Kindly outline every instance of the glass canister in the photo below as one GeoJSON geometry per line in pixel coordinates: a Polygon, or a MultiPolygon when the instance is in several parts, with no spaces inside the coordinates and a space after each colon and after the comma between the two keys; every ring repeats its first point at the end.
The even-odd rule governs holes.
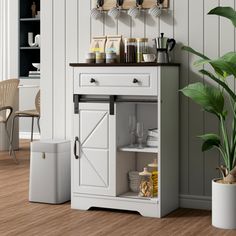
{"type": "Polygon", "coordinates": [[[144,61],[143,58],[143,54],[146,54],[147,52],[147,45],[148,39],[146,38],[136,38],[137,46],[137,63],[140,63],[144,61]]]}
{"type": "Polygon", "coordinates": [[[149,172],[148,171],[146,166],[143,171],[139,173],[140,177],[140,181],[139,194],[140,197],[145,197],[149,198],[153,197],[153,187],[152,174],[149,172]]]}
{"type": "Polygon", "coordinates": [[[148,166],[150,169],[152,175],[153,187],[153,195],[154,197],[158,196],[158,170],[157,159],[154,159],[153,163],[149,164],[148,166]]]}
{"type": "Polygon", "coordinates": [[[125,62],[128,63],[135,63],[136,61],[136,39],[134,38],[125,38],[125,51],[124,49],[125,55],[125,62]]]}

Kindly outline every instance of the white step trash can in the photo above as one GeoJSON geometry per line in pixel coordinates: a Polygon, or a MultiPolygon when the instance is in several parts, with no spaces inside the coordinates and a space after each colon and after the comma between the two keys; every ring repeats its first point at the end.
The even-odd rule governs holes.
{"type": "Polygon", "coordinates": [[[29,201],[34,202],[46,203],[55,204],[60,204],[66,202],[70,200],[71,191],[70,164],[70,142],[65,140],[43,140],[39,141],[31,142],[30,176],[29,193],[29,201]]]}

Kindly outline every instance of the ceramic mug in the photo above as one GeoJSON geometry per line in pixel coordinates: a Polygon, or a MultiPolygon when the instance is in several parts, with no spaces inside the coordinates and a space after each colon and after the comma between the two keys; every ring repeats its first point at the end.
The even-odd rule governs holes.
{"type": "Polygon", "coordinates": [[[40,46],[41,48],[41,36],[39,34],[35,36],[35,42],[39,48],[40,46]]]}
{"type": "Polygon", "coordinates": [[[132,17],[132,18],[136,18],[140,15],[140,11],[138,7],[131,7],[128,11],[128,15],[132,17]]]}
{"type": "Polygon", "coordinates": [[[153,7],[149,9],[148,13],[152,16],[155,17],[159,17],[162,13],[162,6],[160,5],[157,5],[153,6],[153,7]]]}
{"type": "Polygon", "coordinates": [[[37,13],[36,18],[40,18],[40,11],[37,11],[37,13]]]}
{"type": "Polygon", "coordinates": [[[91,18],[95,19],[96,20],[100,18],[101,18],[102,14],[102,12],[97,8],[93,8],[90,13],[91,18]]]}
{"type": "Polygon", "coordinates": [[[144,62],[154,62],[156,59],[156,55],[154,54],[143,54],[143,55],[144,62]]]}
{"type": "Polygon", "coordinates": [[[120,10],[116,7],[111,8],[108,12],[108,15],[114,19],[118,19],[120,15],[120,10]]]}

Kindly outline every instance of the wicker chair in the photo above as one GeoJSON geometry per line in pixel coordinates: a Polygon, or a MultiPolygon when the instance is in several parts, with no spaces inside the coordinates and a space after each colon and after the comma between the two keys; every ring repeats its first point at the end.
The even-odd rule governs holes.
{"type": "Polygon", "coordinates": [[[15,123],[15,119],[18,117],[23,117],[32,118],[31,131],[31,141],[33,141],[33,137],[34,121],[35,117],[37,119],[37,123],[39,132],[40,132],[40,99],[40,92],[39,90],[35,98],[35,109],[33,110],[15,111],[15,115],[12,121],[12,125],[11,140],[11,144],[13,141],[13,135],[15,123]]]}
{"type": "MultiPolygon", "coordinates": [[[[19,80],[17,79],[9,79],[11,80],[7,80],[0,82],[0,123],[3,123],[5,127],[5,129],[9,143],[9,149],[12,150],[12,144],[9,133],[7,128],[7,124],[10,117],[13,111],[13,105],[15,97],[15,93],[16,95],[17,93],[19,82],[19,80]]],[[[16,162],[17,162],[16,155],[15,157],[15,153],[13,150],[13,157],[15,161],[16,162]]]]}

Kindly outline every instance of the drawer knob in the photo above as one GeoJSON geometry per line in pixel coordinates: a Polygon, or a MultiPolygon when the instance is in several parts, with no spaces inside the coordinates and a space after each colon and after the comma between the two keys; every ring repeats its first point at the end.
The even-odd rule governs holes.
{"type": "Polygon", "coordinates": [[[96,83],[96,80],[93,78],[91,78],[90,83],[96,83]]]}
{"type": "Polygon", "coordinates": [[[138,79],[134,78],[133,81],[134,84],[139,83],[138,79]]]}

